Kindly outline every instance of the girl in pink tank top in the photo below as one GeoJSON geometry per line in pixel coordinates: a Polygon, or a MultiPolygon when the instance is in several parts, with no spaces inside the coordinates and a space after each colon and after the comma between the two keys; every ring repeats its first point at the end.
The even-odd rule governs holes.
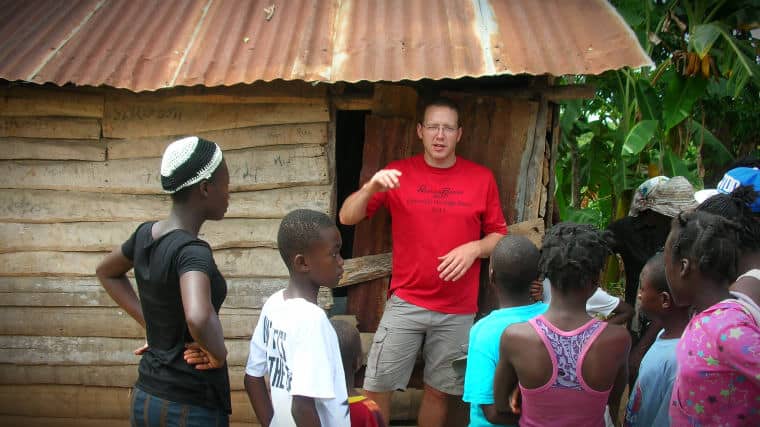
{"type": "Polygon", "coordinates": [[[609,251],[602,234],[592,226],[567,223],[561,223],[549,230],[545,236],[541,252],[540,269],[551,280],[552,298],[547,313],[525,323],[512,325],[503,332],[500,343],[500,355],[494,382],[495,408],[502,413],[518,413],[515,404],[510,405],[510,396],[518,385],[522,400],[519,426],[605,426],[605,408],[609,402],[614,418],[627,376],[627,359],[631,338],[623,326],[609,324],[592,318],[586,313],[586,301],[595,291],[599,274],[609,251]]]}

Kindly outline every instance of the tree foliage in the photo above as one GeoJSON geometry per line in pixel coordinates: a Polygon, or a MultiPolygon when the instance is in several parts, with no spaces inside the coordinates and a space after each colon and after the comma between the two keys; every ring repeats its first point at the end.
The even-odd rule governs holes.
{"type": "Polygon", "coordinates": [[[648,177],[659,175],[685,176],[699,189],[705,181],[712,185],[722,174],[723,168],[737,158],[758,155],[758,142],[760,135],[760,90],[759,41],[752,38],[750,31],[760,25],[760,0],[612,0],[613,4],[635,32],[640,42],[655,63],[654,68],[612,70],[598,76],[571,76],[564,79],[567,84],[588,83],[597,87],[594,99],[563,102],[560,122],[562,137],[556,171],[557,183],[556,198],[562,219],[593,223],[604,228],[611,220],[626,215],[633,190],[648,177]]]}

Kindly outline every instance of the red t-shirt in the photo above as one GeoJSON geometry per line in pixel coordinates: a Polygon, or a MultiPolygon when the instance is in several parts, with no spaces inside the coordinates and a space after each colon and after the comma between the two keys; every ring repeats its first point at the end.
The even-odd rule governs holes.
{"type": "Polygon", "coordinates": [[[389,210],[392,220],[393,261],[390,291],[406,301],[433,311],[449,314],[469,314],[476,313],[480,266],[480,259],[476,260],[464,276],[455,282],[446,282],[439,278],[438,259],[459,245],[480,239],[485,235],[492,233],[506,234],[507,228],[500,204],[497,187],[492,172],[485,167],[459,157],[451,168],[436,168],[428,165],[421,154],[410,158],[393,162],[387,165],[385,169],[397,169],[403,173],[399,178],[400,188],[374,194],[367,207],[367,217],[372,216],[381,205],[389,210]]]}
{"type": "Polygon", "coordinates": [[[386,425],[384,421],[378,405],[372,400],[364,396],[351,396],[347,399],[349,400],[350,422],[352,427],[385,427],[386,425]]]}

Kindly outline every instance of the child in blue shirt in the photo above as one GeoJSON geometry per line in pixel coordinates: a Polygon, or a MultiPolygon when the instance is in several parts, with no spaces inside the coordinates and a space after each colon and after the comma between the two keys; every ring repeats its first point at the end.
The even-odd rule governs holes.
{"type": "Polygon", "coordinates": [[[666,280],[663,253],[657,253],[647,262],[640,274],[640,287],[638,295],[641,311],[649,318],[659,322],[664,328],[658,334],[656,340],[643,357],[636,382],[632,388],[631,395],[626,409],[625,426],[649,426],[666,427],[670,425],[669,410],[671,393],[677,370],[676,353],[676,345],[689,321],[688,307],[679,307],[674,304],[666,280]]]}
{"type": "Polygon", "coordinates": [[[463,400],[470,403],[470,426],[474,427],[510,424],[516,424],[515,418],[504,418],[505,414],[497,412],[494,407],[493,383],[495,371],[499,356],[499,346],[501,335],[505,328],[514,323],[524,322],[545,312],[549,305],[542,303],[534,303],[530,294],[531,283],[538,278],[538,267],[539,251],[532,242],[523,236],[507,235],[498,242],[491,255],[489,270],[489,284],[494,288],[499,304],[499,308],[477,322],[470,331],[463,400]]]}

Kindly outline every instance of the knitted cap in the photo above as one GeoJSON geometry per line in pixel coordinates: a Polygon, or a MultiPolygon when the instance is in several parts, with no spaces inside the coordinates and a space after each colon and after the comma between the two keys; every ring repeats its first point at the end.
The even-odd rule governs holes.
{"type": "Polygon", "coordinates": [[[669,217],[674,217],[683,210],[690,208],[695,207],[697,203],[694,197],[694,189],[687,179],[681,176],[670,178],[663,176],[659,176],[647,180],[638,187],[634,195],[629,214],[631,216],[637,216],[642,212],[646,210],[650,210],[669,217]]]}
{"type": "Polygon", "coordinates": [[[222,160],[222,152],[218,145],[210,141],[195,136],[191,136],[172,142],[166,149],[163,155],[161,165],[161,182],[164,192],[171,194],[199,182],[204,179],[209,179],[222,160]]]}

